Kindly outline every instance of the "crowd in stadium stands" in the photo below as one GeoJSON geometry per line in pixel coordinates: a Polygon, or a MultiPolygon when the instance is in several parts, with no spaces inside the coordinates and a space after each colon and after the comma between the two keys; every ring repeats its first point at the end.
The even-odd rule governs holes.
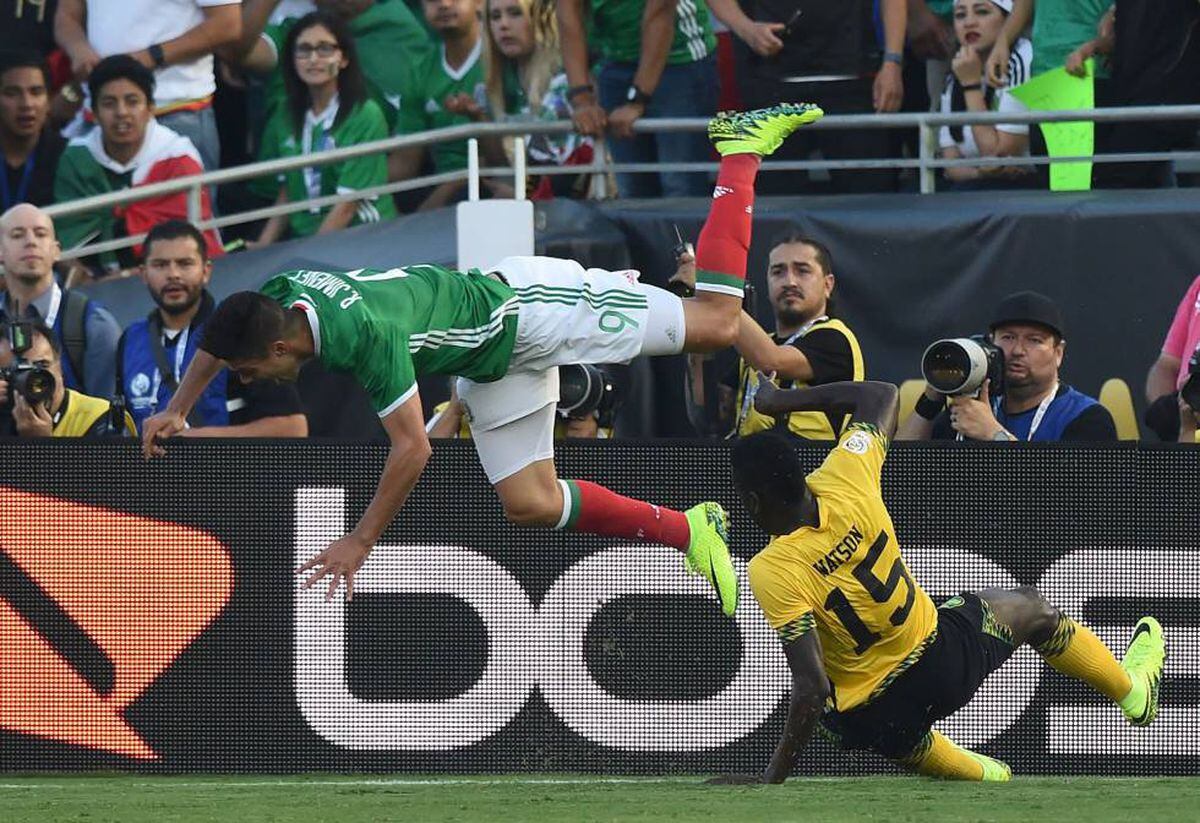
{"type": "MultiPolygon", "coordinates": [[[[187,194],[179,193],[51,220],[34,206],[46,206],[260,160],[293,157],[467,122],[572,120],[573,134],[530,136],[525,149],[531,165],[585,166],[602,150],[619,163],[695,163],[712,159],[701,132],[634,132],[643,118],[705,117],[722,107],[755,107],[782,101],[818,101],[829,114],[932,110],[1020,112],[1025,108],[1010,89],[1053,68],[1080,74],[1095,65],[1097,106],[1200,103],[1200,2],[1179,0],[678,0],[0,0],[0,213],[5,213],[0,321],[37,320],[54,334],[36,333],[39,359],[57,361],[66,393],[54,402],[79,410],[75,397],[123,397],[135,426],[162,403],[186,366],[213,301],[205,289],[213,259],[235,244],[262,245],[453,203],[465,196],[463,181],[453,181],[391,195],[374,191],[386,184],[466,167],[465,141],[413,146],[246,182],[201,192],[201,214],[356,195],[221,233],[189,227],[187,194]],[[158,308],[122,334],[111,314],[71,286],[99,275],[142,275],[158,308]],[[149,231],[153,242],[76,260],[72,248],[149,231]]],[[[753,371],[768,368],[782,381],[819,383],[864,376],[863,357],[853,333],[831,310],[835,265],[820,242],[793,233],[773,245],[767,279],[776,328],[749,334],[760,345],[740,363],[693,362],[691,399],[708,410],[700,428],[746,433],[775,423],[752,414],[753,371]]],[[[1007,320],[1024,329],[1010,340],[1038,375],[1078,401],[1080,421],[1061,421],[1062,437],[1112,438],[1112,424],[1091,401],[1058,381],[1064,338],[1057,309],[1025,294],[1023,317],[998,318],[993,331],[1005,348],[1007,320]]],[[[1185,299],[1147,384],[1148,426],[1171,440],[1195,420],[1178,397],[1200,329],[1199,280],[1185,299]]],[[[259,394],[227,380],[202,403],[192,432],[303,434],[295,392],[259,394]]],[[[907,429],[912,436],[991,437],[1025,412],[1012,397],[953,402],[947,410],[927,391],[907,429]]],[[[776,155],[783,160],[887,158],[916,150],[898,130],[800,132],[776,155]]],[[[940,151],[945,158],[1003,158],[1046,152],[1038,128],[1003,125],[941,128],[940,151]]],[[[770,173],[759,180],[762,193],[894,191],[906,184],[897,171],[876,169],[770,173]]],[[[1133,152],[1184,148],[1195,144],[1195,122],[1098,125],[1097,151],[1133,152]]],[[[706,196],[712,180],[703,172],[669,167],[655,174],[615,174],[621,197],[706,196]]],[[[1026,167],[965,165],[944,170],[942,188],[1045,187],[1047,174],[1026,167]]],[[[1097,186],[1176,186],[1173,163],[1096,164],[1097,186]]],[[[529,196],[586,198],[594,182],[586,173],[531,177],[529,196]]],[[[798,437],[832,438],[840,421],[806,412],[785,424],[798,437]]],[[[483,139],[484,160],[501,165],[512,161],[512,140],[483,139]]],[[[508,181],[484,179],[493,196],[512,195],[508,181]]]]}

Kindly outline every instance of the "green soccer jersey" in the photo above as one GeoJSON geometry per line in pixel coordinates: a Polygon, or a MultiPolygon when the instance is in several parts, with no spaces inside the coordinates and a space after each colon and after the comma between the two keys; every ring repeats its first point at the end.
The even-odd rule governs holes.
{"type": "MultiPolygon", "coordinates": [[[[474,98],[481,98],[484,79],[481,57],[482,37],[464,63],[456,69],[451,69],[446,60],[444,46],[439,46],[426,54],[424,62],[416,68],[411,91],[401,98],[400,109],[395,131],[399,134],[411,134],[423,131],[472,122],[464,115],[456,115],[445,110],[444,101],[450,96],[466,94],[474,98]]],[[[443,143],[430,147],[436,171],[440,173],[462,169],[467,165],[466,140],[452,143],[443,143]]]]}
{"type": "MultiPolygon", "coordinates": [[[[423,61],[430,48],[430,35],[402,0],[379,0],[348,22],[354,37],[363,73],[372,95],[380,105],[387,119],[389,127],[393,125],[404,90],[408,88],[413,66],[423,61]]],[[[286,96],[281,68],[278,64],[268,77],[265,92],[268,117],[284,106],[286,96]]],[[[298,18],[289,18],[277,24],[267,26],[263,34],[274,47],[277,55],[282,59],[286,38],[298,18]]]]}
{"type": "MultiPolygon", "coordinates": [[[[388,133],[383,114],[374,100],[368,100],[353,109],[340,123],[336,123],[338,104],[336,98],[322,115],[316,118],[309,111],[299,135],[295,132],[290,113],[286,108],[277,111],[264,132],[262,147],[274,157],[291,157],[384,139],[388,133]]],[[[386,155],[377,153],[319,167],[295,169],[279,176],[279,182],[286,187],[289,201],[297,202],[316,197],[355,192],[388,183],[386,155]]],[[[396,213],[390,194],[360,201],[352,225],[393,218],[396,213]]],[[[332,206],[290,213],[289,224],[292,235],[300,237],[314,235],[332,206]]]]}
{"type": "Polygon", "coordinates": [[[512,288],[477,271],[463,273],[431,265],[418,265],[384,271],[367,269],[331,272],[306,270],[284,272],[269,279],[260,291],[286,308],[299,307],[307,313],[313,331],[316,354],[326,368],[353,374],[370,396],[379,416],[385,416],[405,402],[417,390],[416,377],[425,374],[457,375],[479,382],[496,381],[507,372],[516,337],[518,303],[512,288]]]}
{"type": "MultiPolygon", "coordinates": [[[[637,63],[640,57],[642,20],[645,9],[645,0],[592,0],[588,41],[604,61],[637,63]]],[[[675,31],[667,62],[671,65],[699,61],[715,51],[716,43],[706,3],[702,0],[679,0],[676,8],[675,31]]]]}

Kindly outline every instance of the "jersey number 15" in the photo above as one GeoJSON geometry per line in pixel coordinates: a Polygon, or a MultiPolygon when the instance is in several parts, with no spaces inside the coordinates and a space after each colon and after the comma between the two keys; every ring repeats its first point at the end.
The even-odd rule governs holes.
{"type": "MultiPolygon", "coordinates": [[[[874,567],[887,544],[888,538],[886,532],[881,532],[861,560],[852,570],[852,574],[863,586],[876,603],[887,603],[902,579],[908,588],[905,602],[894,610],[890,617],[890,623],[894,626],[901,626],[908,617],[915,600],[915,586],[901,558],[897,557],[884,581],[875,575],[874,567]]],[[[824,607],[834,613],[856,642],[855,653],[862,654],[882,637],[879,633],[871,630],[858,615],[842,590],[835,586],[825,600],[824,607]]]]}

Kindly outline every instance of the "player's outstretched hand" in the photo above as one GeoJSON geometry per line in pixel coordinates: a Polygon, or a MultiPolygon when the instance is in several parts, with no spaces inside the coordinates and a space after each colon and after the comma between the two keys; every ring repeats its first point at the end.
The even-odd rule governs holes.
{"type": "Polygon", "coordinates": [[[297,574],[312,571],[301,587],[306,590],[326,577],[331,576],[325,600],[330,601],[343,579],[346,584],[346,601],[352,600],[354,575],[365,561],[373,546],[354,535],[350,534],[332,543],[322,552],[297,569],[297,574]]]}
{"type": "Polygon", "coordinates": [[[159,440],[164,440],[181,432],[185,429],[186,423],[184,415],[164,411],[150,417],[143,423],[142,434],[142,446],[143,456],[147,459],[156,456],[163,456],[166,452],[159,440]]]}
{"type": "Polygon", "coordinates": [[[716,776],[705,781],[705,785],[757,785],[765,783],[760,775],[744,774],[728,774],[716,776]]]}

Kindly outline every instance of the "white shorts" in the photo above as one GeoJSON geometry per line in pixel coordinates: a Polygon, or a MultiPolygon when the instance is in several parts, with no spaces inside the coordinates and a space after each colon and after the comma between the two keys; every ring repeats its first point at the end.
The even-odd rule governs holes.
{"type": "Polygon", "coordinates": [[[683,301],[667,291],[639,283],[637,271],[612,272],[600,269],[585,269],[575,261],[544,257],[509,257],[495,267],[516,293],[520,304],[517,337],[509,372],[499,381],[481,384],[459,377],[457,391],[465,407],[480,460],[493,485],[536,461],[553,457],[554,408],[559,398],[558,366],[579,363],[624,363],[639,355],[678,354],[683,348],[685,331],[683,301]]]}

